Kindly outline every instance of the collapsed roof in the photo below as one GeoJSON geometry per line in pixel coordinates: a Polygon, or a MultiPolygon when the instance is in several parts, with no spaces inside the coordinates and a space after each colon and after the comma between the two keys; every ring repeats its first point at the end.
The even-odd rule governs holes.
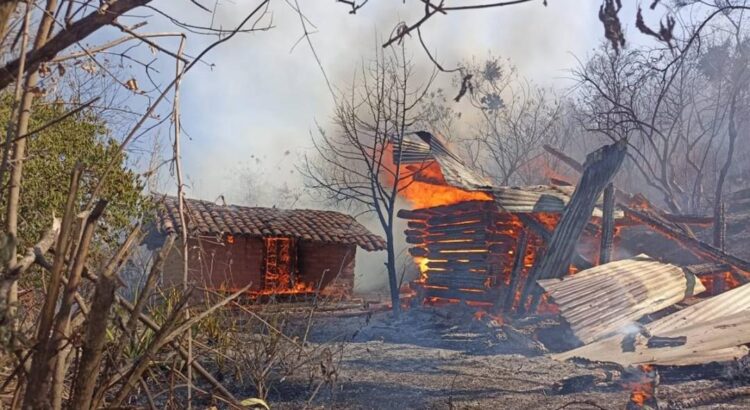
{"type": "MultiPolygon", "coordinates": [[[[563,211],[575,190],[575,186],[541,185],[519,186],[493,186],[492,182],[487,178],[478,174],[453,153],[437,137],[427,132],[420,131],[410,134],[406,134],[403,139],[394,139],[393,153],[395,162],[405,166],[422,167],[433,161],[439,165],[445,183],[453,187],[466,191],[478,191],[490,193],[502,211],[517,213],[529,213],[542,212],[559,213],[563,211]]],[[[592,215],[596,217],[602,217],[601,203],[603,198],[599,198],[597,205],[592,215]]],[[[615,209],[615,218],[622,218],[625,214],[619,209],[615,209]]]]}
{"type": "Polygon", "coordinates": [[[558,305],[562,316],[568,323],[578,339],[586,344],[621,331],[643,316],[671,306],[690,296],[698,295],[706,290],[693,273],[671,264],[658,262],[644,254],[633,258],[611,262],[588,269],[562,279],[549,279],[537,281],[558,305]]]}

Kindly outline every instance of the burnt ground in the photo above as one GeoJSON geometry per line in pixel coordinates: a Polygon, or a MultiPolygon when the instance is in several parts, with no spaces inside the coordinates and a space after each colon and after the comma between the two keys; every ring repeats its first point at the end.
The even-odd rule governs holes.
{"type": "MultiPolygon", "coordinates": [[[[545,356],[545,347],[534,339],[538,337],[557,350],[565,349],[564,328],[552,318],[514,324],[514,330],[499,325],[488,317],[476,320],[467,309],[424,308],[408,310],[400,320],[393,320],[387,312],[376,313],[369,317],[320,317],[316,321],[309,339],[312,346],[339,342],[342,349],[334,361],[336,380],[332,388],[327,385],[319,389],[313,400],[309,401],[313,389],[308,379],[293,376],[275,382],[268,397],[273,409],[326,408],[341,409],[624,409],[631,391],[617,382],[607,382],[602,377],[605,367],[557,362],[545,356]],[[578,393],[558,394],[559,388],[572,378],[576,380],[599,380],[598,384],[585,384],[578,393]]],[[[674,378],[696,378],[679,372],[662,376],[658,397],[665,400],[728,387],[726,380],[719,380],[728,373],[722,367],[712,373],[709,379],[678,381],[674,378]]],[[[736,399],[720,405],[706,406],[697,408],[750,409],[750,400],[736,399]]]]}

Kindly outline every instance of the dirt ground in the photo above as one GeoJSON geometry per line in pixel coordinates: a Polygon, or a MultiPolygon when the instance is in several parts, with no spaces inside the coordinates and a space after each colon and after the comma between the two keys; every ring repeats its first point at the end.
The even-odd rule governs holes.
{"type": "MultiPolygon", "coordinates": [[[[274,384],[269,399],[273,409],[323,408],[344,409],[624,409],[631,392],[615,382],[603,383],[573,394],[558,394],[559,388],[566,379],[576,376],[604,374],[601,368],[554,361],[545,355],[545,347],[533,339],[547,340],[548,345],[563,349],[565,343],[559,336],[565,333],[563,327],[553,319],[513,324],[517,331],[509,330],[487,317],[479,319],[459,309],[417,308],[406,312],[400,320],[394,320],[385,312],[356,317],[325,317],[317,319],[310,338],[312,344],[328,344],[337,339],[343,349],[335,358],[335,383],[321,387],[311,402],[311,385],[303,378],[287,378],[274,384]],[[554,341],[549,335],[558,335],[554,341]]],[[[719,389],[727,386],[727,381],[716,379],[724,373],[720,370],[712,380],[676,381],[672,375],[662,375],[662,382],[658,389],[658,397],[662,402],[694,393],[719,389]]],[[[724,404],[698,408],[750,409],[750,401],[738,399],[724,404]]]]}

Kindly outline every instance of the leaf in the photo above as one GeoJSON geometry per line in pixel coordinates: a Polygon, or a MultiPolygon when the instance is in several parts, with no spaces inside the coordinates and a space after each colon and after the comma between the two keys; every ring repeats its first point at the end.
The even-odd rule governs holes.
{"type": "Polygon", "coordinates": [[[65,75],[66,71],[65,67],[60,63],[58,63],[57,68],[58,73],[61,77],[65,75]]]}
{"type": "Polygon", "coordinates": [[[134,92],[138,92],[139,90],[137,82],[134,78],[131,78],[124,84],[125,88],[134,92]]]}
{"type": "Polygon", "coordinates": [[[38,86],[34,86],[28,90],[30,93],[37,97],[41,97],[45,95],[46,94],[46,90],[43,88],[38,86]]]}
{"type": "Polygon", "coordinates": [[[81,67],[83,70],[91,74],[93,74],[97,71],[97,67],[94,63],[90,62],[87,62],[83,64],[82,63],[81,67]]]}
{"type": "Polygon", "coordinates": [[[41,64],[39,67],[39,75],[44,78],[45,77],[47,77],[50,73],[51,71],[47,64],[41,64]]]}
{"type": "Polygon", "coordinates": [[[267,409],[265,410],[270,410],[270,408],[267,403],[263,400],[258,398],[249,398],[244,400],[243,400],[239,403],[243,406],[254,407],[258,406],[267,409]]]}

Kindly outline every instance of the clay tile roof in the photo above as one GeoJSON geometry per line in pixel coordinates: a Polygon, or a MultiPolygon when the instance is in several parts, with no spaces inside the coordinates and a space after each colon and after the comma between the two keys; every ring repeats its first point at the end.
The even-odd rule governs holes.
{"type": "MultiPolygon", "coordinates": [[[[384,239],[372,233],[349,215],[333,211],[298,209],[285,209],[223,205],[201,200],[186,199],[186,219],[191,232],[203,235],[222,234],[257,236],[285,236],[325,243],[355,244],[368,251],[383,250],[386,245],[384,239]]],[[[158,215],[159,227],[168,232],[178,232],[181,228],[177,197],[157,197],[157,201],[162,203],[158,215]]]]}

